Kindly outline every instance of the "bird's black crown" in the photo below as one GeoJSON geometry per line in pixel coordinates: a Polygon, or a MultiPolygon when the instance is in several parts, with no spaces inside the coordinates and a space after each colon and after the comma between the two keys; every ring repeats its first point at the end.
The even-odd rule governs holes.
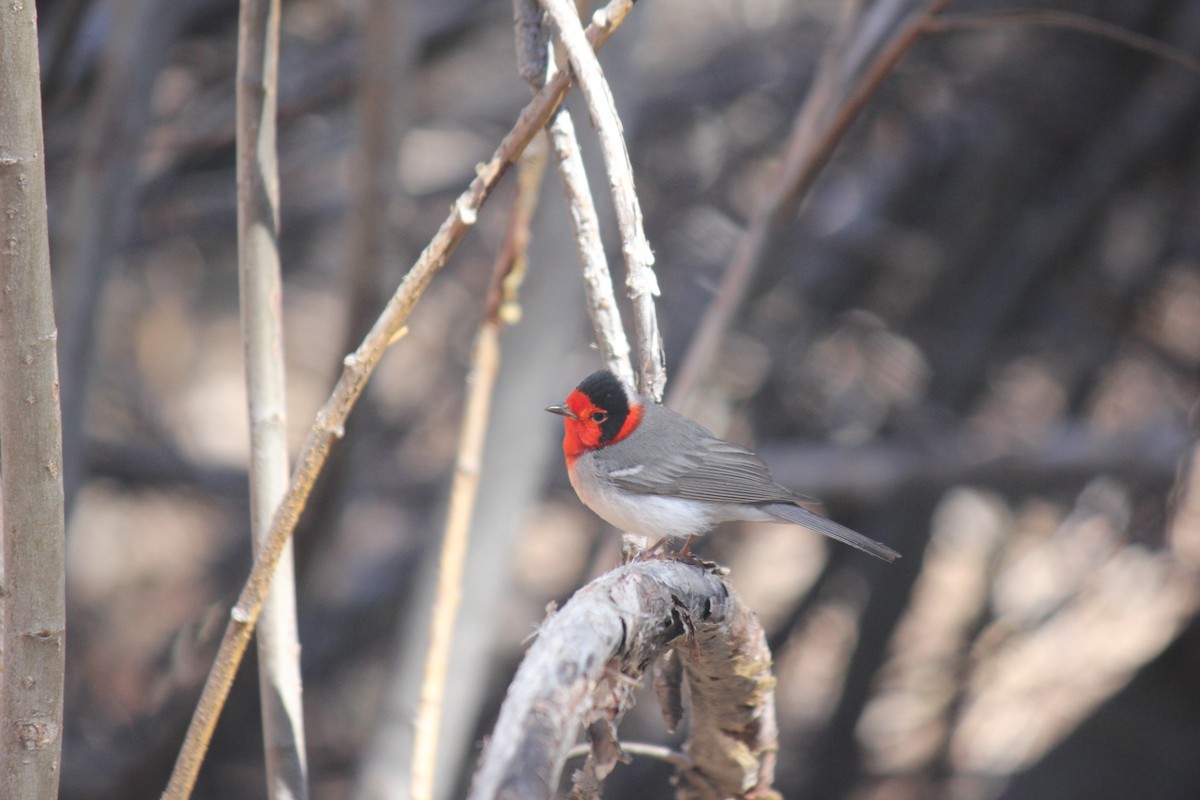
{"type": "Polygon", "coordinates": [[[624,385],[618,377],[606,368],[588,375],[576,388],[590,398],[593,404],[607,413],[607,419],[600,424],[601,430],[600,444],[604,444],[616,437],[625,423],[630,411],[629,399],[624,385]]]}

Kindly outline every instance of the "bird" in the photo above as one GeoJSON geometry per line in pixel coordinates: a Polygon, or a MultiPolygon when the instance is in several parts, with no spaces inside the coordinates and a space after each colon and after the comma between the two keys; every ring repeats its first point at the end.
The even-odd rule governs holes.
{"type": "Polygon", "coordinates": [[[798,524],[889,562],[901,556],[895,550],[802,507],[818,502],[777,484],[766,464],[752,450],[721,439],[689,418],[645,398],[608,369],[600,369],[582,380],[562,404],[548,406],[545,410],[564,417],[563,451],[570,481],[581,501],[599,516],[621,530],[659,538],[652,551],[674,538],[688,538],[679,554],[688,555],[694,537],[706,533],[721,522],[737,520],[798,524]]]}

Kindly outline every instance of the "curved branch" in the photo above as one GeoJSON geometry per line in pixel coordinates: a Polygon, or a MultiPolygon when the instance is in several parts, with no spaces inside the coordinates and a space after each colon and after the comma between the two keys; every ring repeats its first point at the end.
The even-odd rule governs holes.
{"type": "Polygon", "coordinates": [[[589,583],[543,625],[510,687],[469,797],[474,800],[551,798],[579,726],[587,726],[597,776],[603,778],[621,755],[612,728],[633,703],[633,692],[648,666],[672,647],[690,684],[693,712],[691,739],[685,747],[687,760],[677,774],[679,799],[772,797],[776,736],[770,655],[760,625],[722,576],[679,560],[652,560],[626,564],[589,583]]]}
{"type": "Polygon", "coordinates": [[[881,43],[870,42],[872,52],[878,45],[878,55],[850,86],[841,86],[842,76],[848,72],[842,60],[852,60],[861,48],[842,46],[849,39],[843,30],[833,36],[814,86],[799,111],[778,170],[761,194],[762,200],[743,235],[712,303],[706,310],[673,383],[668,406],[683,411],[687,400],[718,350],[722,338],[741,305],[757,271],[765,260],[782,226],[789,222],[855,119],[898,62],[928,30],[928,25],[952,0],[927,0],[921,9],[907,16],[901,24],[884,28],[863,25],[868,37],[892,34],[881,43]]]}

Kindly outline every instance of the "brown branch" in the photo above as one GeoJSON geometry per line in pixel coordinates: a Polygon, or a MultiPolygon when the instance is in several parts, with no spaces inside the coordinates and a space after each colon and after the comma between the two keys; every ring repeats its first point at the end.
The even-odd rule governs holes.
{"type": "Polygon", "coordinates": [[[413,800],[432,800],[440,722],[455,622],[462,590],[463,565],[466,559],[468,535],[475,505],[494,388],[500,360],[499,343],[502,324],[518,319],[517,289],[525,271],[529,226],[534,213],[546,161],[544,143],[527,148],[518,165],[518,188],[509,217],[505,241],[497,257],[483,321],[474,343],[467,383],[467,395],[440,558],[438,578],[431,617],[428,649],[415,721],[410,796],[413,800]]]}
{"type": "Polygon", "coordinates": [[[1193,441],[1185,462],[1180,468],[1170,495],[1172,502],[1172,513],[1166,529],[1167,538],[1172,552],[1181,565],[1195,575],[1200,569],[1200,442],[1193,441]]]}
{"type": "Polygon", "coordinates": [[[637,385],[641,393],[661,402],[666,382],[663,346],[655,311],[654,298],[660,292],[652,266],[654,259],[643,228],[642,214],[636,192],[628,153],[612,95],[592,48],[588,46],[575,6],[568,0],[539,0],[556,29],[597,129],[614,203],[627,270],[626,287],[633,306],[635,332],[638,346],[637,385]]]}
{"type": "MultiPolygon", "coordinates": [[[[383,353],[400,332],[412,308],[460,240],[475,223],[478,211],[502,176],[560,104],[571,82],[565,73],[549,83],[524,109],[510,133],[506,135],[489,161],[477,167],[477,176],[465,192],[456,200],[449,215],[401,283],[358,349],[344,359],[344,370],[329,399],[319,411],[300,454],[289,488],[273,520],[270,535],[255,563],[234,608],[186,736],[164,797],[179,800],[189,797],[221,709],[261,609],[261,605],[276,566],[334,441],[342,435],[345,421],[383,353]]],[[[595,15],[588,32],[592,44],[599,49],[632,8],[632,0],[614,0],[595,15]]]]}
{"type": "MultiPolygon", "coordinates": [[[[276,131],[280,0],[242,0],[240,7],[236,90],[239,284],[250,431],[250,518],[253,550],[257,555],[269,534],[272,518],[288,486],[288,463],[283,335],[282,283],[278,245],[279,221],[279,188],[276,131]]],[[[271,587],[264,600],[257,639],[259,684],[268,795],[273,800],[304,800],[308,797],[306,757],[297,625],[293,550],[290,540],[282,551],[271,587]]]]}
{"type": "Polygon", "coordinates": [[[58,795],[62,745],[65,612],[63,468],[55,326],[51,286],[36,14],[33,2],[7,5],[0,23],[0,213],[0,501],[4,585],[0,585],[0,602],[3,606],[3,661],[0,672],[0,797],[28,800],[54,800],[58,795]]]}
{"type": "Polygon", "coordinates": [[[493,267],[493,274],[485,306],[484,322],[497,326],[501,323],[515,324],[520,318],[519,289],[527,271],[530,229],[538,204],[540,188],[546,165],[546,143],[543,137],[533,139],[518,163],[517,188],[507,223],[504,239],[493,267]]]}
{"type": "Polygon", "coordinates": [[[757,621],[720,575],[678,560],[647,560],[624,565],[589,583],[543,625],[511,684],[470,793],[471,800],[551,798],[578,728],[587,725],[597,777],[603,778],[621,755],[611,731],[614,723],[633,704],[633,691],[648,665],[671,646],[682,659],[696,701],[687,761],[678,774],[680,798],[770,797],[775,745],[774,704],[769,652],[757,621]]]}
{"type": "Polygon", "coordinates": [[[1077,31],[1118,43],[1132,49],[1141,51],[1171,62],[1191,71],[1200,73],[1200,59],[1180,49],[1153,37],[1138,33],[1121,26],[1076,13],[1048,10],[1007,10],[987,13],[946,15],[926,21],[926,29],[931,33],[942,33],[958,31],[1003,28],[1011,26],[1029,26],[1077,31]]]}
{"type": "Polygon", "coordinates": [[[780,167],[773,175],[726,271],[716,295],[704,315],[674,381],[668,405],[681,411],[718,349],[722,337],[744,299],[753,278],[767,256],[769,248],[783,226],[793,218],[801,202],[868,100],[872,97],[895,66],[926,30],[929,20],[945,8],[952,0],[928,0],[921,10],[910,15],[885,43],[882,49],[850,89],[835,93],[829,90],[830,82],[850,73],[839,62],[855,49],[843,46],[846,38],[838,33],[831,42],[832,52],[847,51],[836,58],[823,58],[822,73],[814,83],[814,88],[798,112],[780,167]],[[819,128],[814,122],[828,119],[819,128]]]}

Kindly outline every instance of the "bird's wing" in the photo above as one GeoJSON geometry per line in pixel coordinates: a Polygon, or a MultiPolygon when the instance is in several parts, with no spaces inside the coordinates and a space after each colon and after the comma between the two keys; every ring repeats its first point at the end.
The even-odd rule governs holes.
{"type": "Polygon", "coordinates": [[[746,448],[706,435],[694,449],[671,451],[651,464],[607,470],[609,479],[616,487],[635,493],[660,495],[712,502],[749,503],[811,501],[776,484],[767,467],[759,458],[746,448]]]}

